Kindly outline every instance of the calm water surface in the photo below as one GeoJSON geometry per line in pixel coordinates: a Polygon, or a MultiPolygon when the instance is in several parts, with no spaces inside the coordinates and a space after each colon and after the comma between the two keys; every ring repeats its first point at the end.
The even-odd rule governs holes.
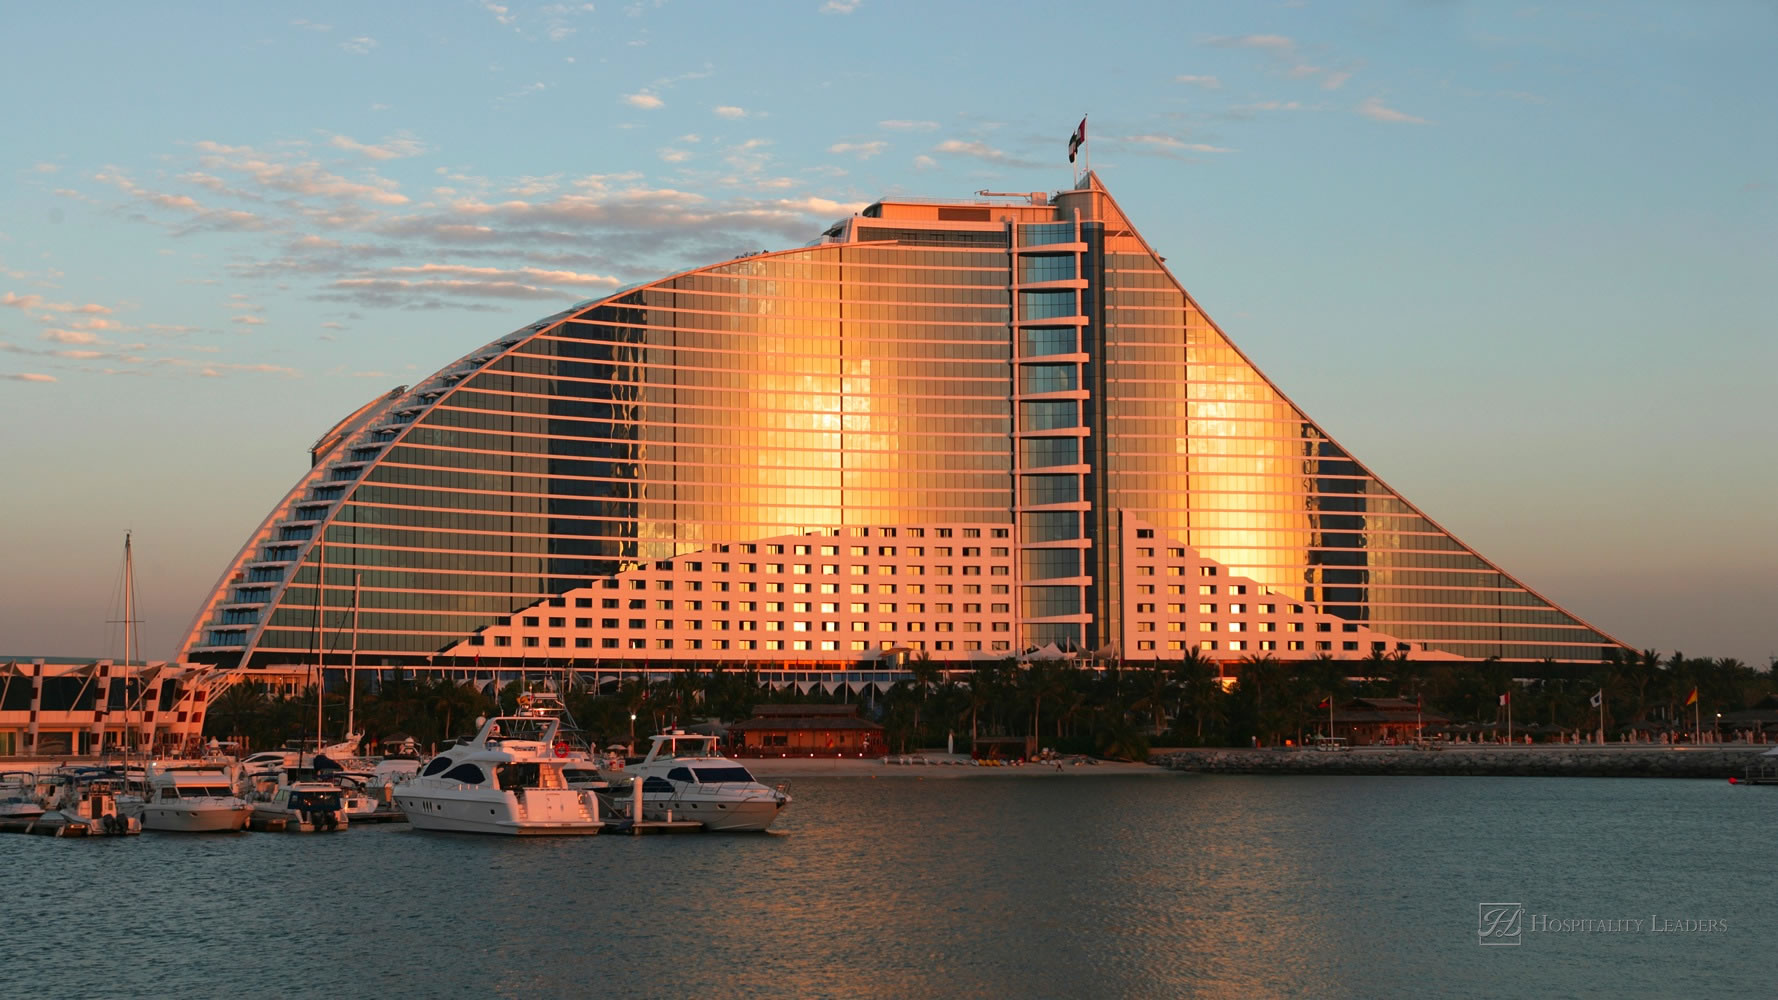
{"type": "Polygon", "coordinates": [[[416,833],[401,825],[359,828],[342,835],[145,836],[107,842],[0,836],[6,931],[0,942],[0,996],[567,997],[586,996],[1085,997],[1773,996],[1774,842],[1778,789],[1730,787],[1727,783],[1604,779],[1152,776],[1086,778],[828,779],[795,782],[795,802],[772,835],[517,840],[416,833]],[[1519,947],[1478,945],[1478,903],[1524,903],[1519,947]],[[1640,932],[1558,931],[1554,920],[1643,919],[1640,932]],[[1714,933],[1650,933],[1650,919],[1725,921],[1714,933]]]}

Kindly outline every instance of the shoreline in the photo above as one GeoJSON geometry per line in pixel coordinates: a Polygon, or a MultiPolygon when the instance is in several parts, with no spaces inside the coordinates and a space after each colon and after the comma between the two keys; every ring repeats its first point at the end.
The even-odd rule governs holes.
{"type": "Polygon", "coordinates": [[[1504,776],[1693,778],[1716,779],[1739,778],[1773,746],[1766,744],[1688,746],[1612,745],[1498,746],[1477,744],[1428,750],[1408,748],[1357,748],[1336,752],[1299,748],[1173,750],[1151,757],[1152,762],[1167,770],[1207,774],[1504,776]]]}
{"type": "MultiPolygon", "coordinates": [[[[866,779],[929,779],[938,780],[995,778],[1054,779],[1140,774],[1145,775],[1167,775],[1168,771],[1151,763],[1142,763],[1098,760],[1094,763],[1074,763],[1072,758],[1064,759],[1059,770],[1056,764],[1039,762],[991,767],[972,765],[967,755],[936,753],[906,755],[909,764],[887,764],[882,757],[861,758],[761,757],[735,758],[759,779],[836,777],[866,779]],[[923,759],[928,763],[913,763],[923,759]]],[[[891,755],[893,760],[903,759],[903,755],[891,755]]]]}

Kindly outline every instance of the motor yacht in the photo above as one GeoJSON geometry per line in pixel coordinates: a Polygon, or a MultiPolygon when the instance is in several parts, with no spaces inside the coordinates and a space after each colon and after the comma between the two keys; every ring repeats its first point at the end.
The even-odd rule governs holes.
{"type": "Polygon", "coordinates": [[[45,810],[38,798],[38,775],[31,771],[11,771],[0,774],[0,821],[16,821],[33,820],[41,816],[45,810]]]}
{"type": "Polygon", "coordinates": [[[122,780],[109,772],[92,768],[67,768],[45,776],[49,789],[47,807],[34,822],[29,831],[57,836],[110,836],[140,834],[142,826],[139,818],[128,815],[119,808],[118,800],[123,791],[122,780]]]}
{"type": "Polygon", "coordinates": [[[453,746],[426,763],[416,775],[395,785],[394,797],[414,829],[511,835],[595,835],[602,827],[596,794],[569,787],[564,772],[574,762],[566,756],[557,756],[558,719],[545,716],[501,716],[486,720],[474,738],[453,746]]]}
{"type": "MultiPolygon", "coordinates": [[[[630,783],[642,781],[643,820],[652,821],[671,819],[700,821],[712,832],[756,832],[768,829],[791,799],[783,788],[771,788],[759,782],[741,763],[719,755],[716,736],[673,731],[653,736],[650,751],[640,764],[630,765],[624,772],[630,783]]],[[[633,783],[611,791],[614,808],[633,800],[633,783]]]]}
{"type": "Polygon", "coordinates": [[[346,829],[350,823],[341,789],[333,783],[303,779],[301,775],[293,776],[289,771],[280,770],[263,773],[255,779],[255,788],[248,798],[252,808],[252,824],[273,828],[280,827],[287,832],[332,832],[346,829]]]}
{"type": "Polygon", "coordinates": [[[234,832],[246,829],[253,813],[253,806],[234,792],[232,776],[227,769],[213,767],[165,768],[150,765],[147,771],[146,800],[132,812],[139,817],[145,830],[165,832],[234,832]]]}

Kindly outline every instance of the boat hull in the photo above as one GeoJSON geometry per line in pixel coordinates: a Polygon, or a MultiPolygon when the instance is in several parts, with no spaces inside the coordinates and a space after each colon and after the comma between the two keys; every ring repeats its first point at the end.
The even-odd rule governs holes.
{"type": "Polygon", "coordinates": [[[342,811],[334,814],[334,822],[330,823],[324,818],[301,812],[296,812],[280,809],[269,809],[255,805],[250,812],[250,824],[269,829],[292,833],[343,832],[348,828],[350,818],[342,811]]]}
{"type": "Polygon", "coordinates": [[[150,806],[145,808],[140,816],[143,830],[162,832],[204,833],[213,832],[236,832],[246,830],[254,812],[253,808],[244,804],[237,807],[223,807],[193,810],[150,806]]]}
{"type": "Polygon", "coordinates": [[[409,792],[397,795],[396,799],[411,827],[417,830],[514,836],[582,836],[599,834],[604,825],[593,813],[582,808],[576,816],[563,809],[554,809],[550,818],[514,816],[510,801],[488,797],[433,796],[409,792]]]}

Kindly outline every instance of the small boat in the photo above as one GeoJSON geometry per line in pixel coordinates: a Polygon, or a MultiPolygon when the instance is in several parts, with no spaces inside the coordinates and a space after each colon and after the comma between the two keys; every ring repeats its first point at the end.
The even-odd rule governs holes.
{"type": "Polygon", "coordinates": [[[569,787],[564,771],[578,762],[557,754],[559,720],[546,716],[500,716],[486,720],[475,737],[445,750],[393,789],[396,801],[415,829],[508,835],[592,835],[603,829],[596,793],[569,787]]]}
{"type": "Polygon", "coordinates": [[[246,829],[253,814],[253,806],[234,792],[232,777],[226,769],[213,767],[171,768],[161,769],[152,765],[148,768],[146,801],[140,805],[138,815],[144,829],[162,832],[234,832],[246,829]]]}
{"type": "Polygon", "coordinates": [[[45,810],[37,795],[38,775],[33,771],[12,771],[0,774],[0,823],[36,820],[45,810]]]}
{"type": "Polygon", "coordinates": [[[756,832],[768,829],[791,799],[783,788],[771,788],[757,781],[745,766],[718,753],[716,736],[672,731],[654,736],[647,758],[624,771],[630,782],[609,792],[613,808],[626,808],[625,803],[633,801],[634,782],[641,781],[642,819],[653,823],[670,819],[698,821],[711,832],[756,832]]]}
{"type": "Polygon", "coordinates": [[[72,836],[115,836],[139,834],[142,828],[139,818],[128,815],[120,809],[118,800],[123,791],[122,780],[91,768],[61,769],[47,776],[51,789],[47,807],[27,830],[31,832],[61,837],[72,836]]]}
{"type": "Polygon", "coordinates": [[[265,773],[256,779],[257,787],[249,799],[252,807],[252,822],[253,827],[292,832],[332,832],[346,829],[349,822],[341,790],[337,785],[324,781],[293,780],[289,771],[278,771],[265,773]]]}

